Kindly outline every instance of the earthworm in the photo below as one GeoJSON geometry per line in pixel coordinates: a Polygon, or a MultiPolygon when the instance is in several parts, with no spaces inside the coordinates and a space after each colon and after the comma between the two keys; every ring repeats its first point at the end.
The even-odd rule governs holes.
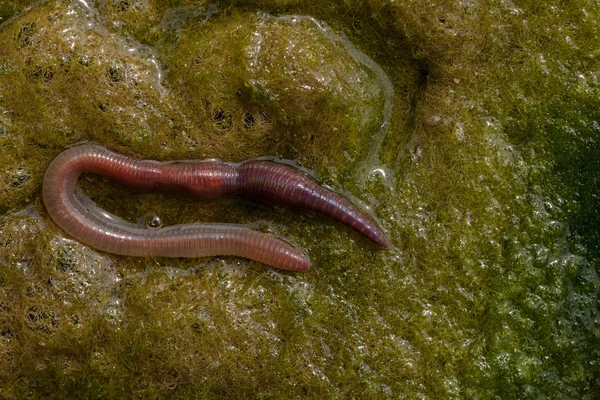
{"type": "Polygon", "coordinates": [[[264,233],[235,225],[205,224],[176,225],[154,230],[129,223],[99,208],[93,210],[75,195],[76,182],[82,173],[91,173],[106,177],[124,185],[141,190],[160,189],[178,190],[202,198],[215,198],[227,195],[241,195],[278,204],[294,206],[310,210],[342,223],[381,246],[389,247],[384,235],[374,222],[341,196],[320,186],[302,173],[284,165],[268,161],[251,160],[236,164],[216,160],[169,162],[136,159],[113,152],[99,145],[83,144],[65,150],[52,161],[45,174],[43,185],[43,199],[49,214],[59,227],[76,240],[100,250],[115,254],[136,256],[192,257],[231,255],[252,259],[277,268],[292,270],[306,270],[311,264],[307,257],[286,242],[264,233]]]}

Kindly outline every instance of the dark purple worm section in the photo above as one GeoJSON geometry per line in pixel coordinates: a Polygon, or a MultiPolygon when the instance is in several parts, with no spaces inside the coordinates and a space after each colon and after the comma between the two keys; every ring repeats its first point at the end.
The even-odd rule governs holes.
{"type": "Polygon", "coordinates": [[[201,198],[211,198],[238,194],[279,204],[300,207],[339,221],[378,244],[388,247],[387,240],[376,224],[339,195],[323,188],[301,173],[289,167],[268,161],[251,161],[235,164],[215,160],[176,162],[160,162],[148,160],[138,160],[112,152],[99,145],[85,144],[64,151],[53,160],[45,175],[43,186],[43,198],[49,214],[64,231],[75,239],[100,250],[115,254],[139,256],[190,257],[234,255],[259,261],[273,267],[290,270],[305,270],[311,265],[309,260],[299,251],[282,240],[250,229],[231,225],[199,224],[179,225],[153,230],[120,223],[90,211],[75,195],[76,182],[82,173],[91,173],[107,177],[124,185],[142,190],[164,189],[182,191],[201,198]]]}
{"type": "Polygon", "coordinates": [[[317,213],[345,225],[380,246],[389,247],[386,237],[377,225],[368,217],[348,201],[335,193],[318,185],[314,181],[298,171],[284,165],[271,162],[259,161],[249,161],[241,163],[238,167],[239,176],[238,189],[236,193],[259,200],[267,200],[273,203],[300,208],[317,213]]]}

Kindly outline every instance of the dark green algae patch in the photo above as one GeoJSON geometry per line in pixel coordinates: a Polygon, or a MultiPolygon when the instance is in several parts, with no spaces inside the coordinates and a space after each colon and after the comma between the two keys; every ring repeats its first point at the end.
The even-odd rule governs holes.
{"type": "Polygon", "coordinates": [[[57,1],[38,3],[26,10],[23,2],[0,2],[0,16],[7,21],[0,30],[0,272],[0,396],[4,398],[70,397],[213,398],[595,398],[600,391],[599,243],[600,105],[597,7],[587,1],[451,2],[373,1],[281,2],[108,1],[57,1]],[[80,185],[100,206],[131,221],[151,210],[169,224],[203,221],[241,223],[290,239],[310,255],[314,266],[306,273],[279,272],[254,262],[228,257],[189,260],[130,258],[101,254],[68,238],[47,217],[41,199],[42,178],[49,161],[68,145],[88,139],[134,156],[164,160],[215,157],[233,161],[262,156],[283,157],[317,172],[320,179],[373,209],[394,245],[381,251],[342,227],[311,215],[239,199],[199,201],[170,194],[136,193],[92,176],[81,179],[80,185]]]}

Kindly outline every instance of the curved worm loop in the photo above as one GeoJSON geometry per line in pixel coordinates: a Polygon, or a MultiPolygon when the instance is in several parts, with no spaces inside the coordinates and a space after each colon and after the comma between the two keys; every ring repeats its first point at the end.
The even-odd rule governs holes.
{"type": "Polygon", "coordinates": [[[105,217],[103,212],[91,210],[75,196],[75,188],[79,175],[87,172],[107,177],[127,186],[143,190],[164,189],[183,191],[198,197],[213,198],[228,195],[240,194],[259,199],[267,199],[279,204],[296,206],[311,210],[343,223],[378,244],[387,247],[387,240],[376,225],[347,201],[334,193],[322,188],[302,174],[286,166],[266,161],[251,161],[239,164],[232,164],[219,161],[169,162],[164,163],[147,160],[138,160],[112,152],[101,146],[86,144],[65,150],[52,161],[45,175],[43,186],[43,198],[49,214],[64,231],[75,239],[100,250],[116,254],[138,256],[195,257],[223,255],[234,255],[259,261],[273,267],[290,270],[305,270],[312,264],[300,251],[274,237],[246,228],[228,225],[199,224],[179,225],[154,230],[137,227],[114,216],[105,217]]]}

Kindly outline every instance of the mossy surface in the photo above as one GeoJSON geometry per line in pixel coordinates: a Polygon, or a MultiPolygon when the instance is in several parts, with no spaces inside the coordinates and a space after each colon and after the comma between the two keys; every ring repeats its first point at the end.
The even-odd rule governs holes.
{"type": "Polygon", "coordinates": [[[600,97],[597,6],[587,1],[346,1],[318,2],[297,0],[229,2],[135,0],[79,1],[1,2],[0,53],[0,365],[0,397],[167,398],[596,398],[600,392],[599,244],[600,204],[600,97]],[[129,258],[100,253],[65,236],[46,214],[40,194],[44,171],[53,157],[70,144],[90,140],[138,157],[165,160],[215,157],[234,161],[263,156],[286,158],[316,172],[320,180],[372,209],[391,239],[391,249],[380,250],[345,228],[309,214],[240,199],[199,201],[166,193],[137,193],[90,175],[80,180],[80,187],[102,207],[130,221],[152,210],[168,224],[204,221],[244,224],[290,239],[311,257],[314,267],[305,273],[280,272],[247,260],[230,257],[195,259],[129,258]]]}

